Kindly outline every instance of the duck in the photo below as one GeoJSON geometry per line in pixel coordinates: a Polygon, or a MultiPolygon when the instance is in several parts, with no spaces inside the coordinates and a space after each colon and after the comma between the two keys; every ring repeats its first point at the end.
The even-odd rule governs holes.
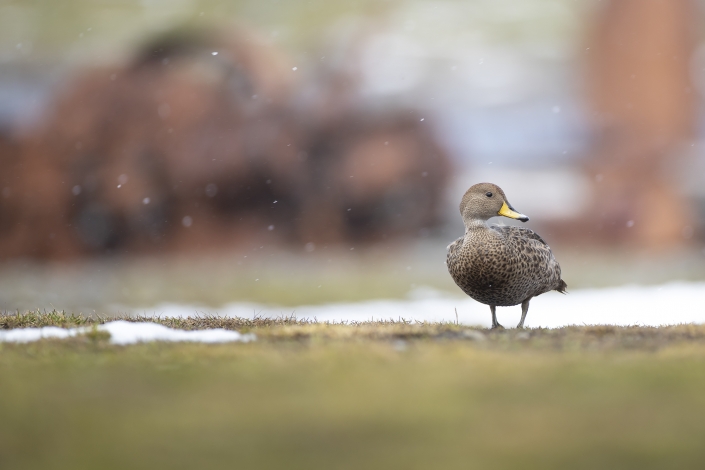
{"type": "Polygon", "coordinates": [[[529,217],[515,210],[500,187],[491,183],[480,183],[472,186],[465,192],[459,207],[465,227],[464,235],[448,245],[446,262],[450,275],[461,290],[473,299],[490,307],[492,318],[492,329],[503,328],[497,321],[496,307],[521,305],[522,313],[518,328],[523,328],[531,299],[544,293],[554,290],[566,294],[567,285],[561,277],[561,268],[548,244],[535,231],[522,227],[487,224],[490,218],[501,216],[525,222],[529,221],[529,217]]]}

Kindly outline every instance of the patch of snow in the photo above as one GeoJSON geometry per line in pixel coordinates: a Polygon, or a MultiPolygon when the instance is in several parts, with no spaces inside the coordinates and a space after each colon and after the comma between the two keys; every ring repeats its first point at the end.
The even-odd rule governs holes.
{"type": "MultiPolygon", "coordinates": [[[[656,326],[690,323],[705,323],[705,311],[702,307],[702,299],[705,292],[705,283],[675,282],[656,286],[642,286],[632,285],[610,288],[570,290],[566,296],[553,291],[532,299],[525,325],[529,327],[544,327],[555,328],[572,325],[594,325],[598,324],[656,326]]],[[[210,313],[207,308],[177,304],[161,304],[151,309],[135,310],[135,314],[155,314],[171,317],[185,317],[197,315],[215,315],[227,317],[262,318],[295,317],[301,319],[336,322],[380,320],[401,320],[436,322],[455,322],[455,309],[457,308],[459,322],[466,325],[491,326],[490,308],[467,297],[455,296],[432,289],[419,287],[410,292],[408,298],[401,300],[376,300],[353,303],[338,303],[292,307],[286,307],[248,303],[230,303],[210,313]]],[[[520,306],[498,308],[498,320],[506,327],[513,327],[518,323],[521,315],[520,306]]]]}
{"type": "MultiPolygon", "coordinates": [[[[187,331],[174,329],[154,323],[143,322],[112,321],[96,327],[100,331],[104,331],[110,333],[110,343],[122,345],[155,341],[179,342],[183,341],[209,343],[240,342],[254,341],[256,337],[252,334],[243,334],[236,331],[221,329],[214,329],[187,331]]],[[[48,338],[64,339],[89,332],[91,327],[65,329],[57,327],[43,327],[41,328],[28,328],[0,331],[0,342],[9,342],[24,343],[48,338]]]]}
{"type": "Polygon", "coordinates": [[[15,329],[0,331],[0,342],[7,342],[24,343],[31,342],[46,338],[64,339],[78,334],[77,329],[65,329],[57,327],[44,327],[40,328],[31,328],[15,329]]]}
{"type": "Polygon", "coordinates": [[[255,336],[251,334],[242,334],[238,332],[224,329],[211,329],[187,331],[174,329],[155,323],[141,322],[113,321],[97,327],[99,330],[108,332],[111,336],[111,344],[132,344],[140,342],[159,341],[177,342],[184,341],[191,342],[214,343],[232,342],[236,341],[247,342],[254,340],[255,336]]]}

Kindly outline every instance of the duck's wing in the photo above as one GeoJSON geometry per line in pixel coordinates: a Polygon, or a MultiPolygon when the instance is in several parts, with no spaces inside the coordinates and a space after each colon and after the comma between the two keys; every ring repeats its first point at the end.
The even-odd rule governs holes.
{"type": "Polygon", "coordinates": [[[499,232],[514,245],[522,247],[522,251],[537,255],[536,262],[544,268],[538,270],[546,276],[546,290],[557,290],[564,294],[567,287],[565,282],[561,279],[561,269],[548,244],[536,233],[532,230],[526,228],[510,226],[500,226],[494,225],[490,227],[499,232]]]}
{"type": "Polygon", "coordinates": [[[450,258],[455,255],[455,254],[460,247],[461,247],[463,243],[464,237],[460,237],[447,246],[447,257],[450,258]]]}
{"type": "Polygon", "coordinates": [[[492,225],[491,228],[509,237],[517,239],[524,239],[535,240],[545,247],[550,250],[549,245],[536,233],[532,230],[525,228],[521,227],[509,226],[504,226],[492,225]]]}

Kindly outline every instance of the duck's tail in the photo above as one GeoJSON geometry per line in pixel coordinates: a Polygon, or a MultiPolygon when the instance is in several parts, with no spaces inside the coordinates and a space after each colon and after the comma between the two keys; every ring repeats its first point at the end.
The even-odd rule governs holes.
{"type": "Polygon", "coordinates": [[[555,290],[563,294],[566,294],[567,284],[561,278],[559,281],[559,285],[553,290],[555,290]]]}

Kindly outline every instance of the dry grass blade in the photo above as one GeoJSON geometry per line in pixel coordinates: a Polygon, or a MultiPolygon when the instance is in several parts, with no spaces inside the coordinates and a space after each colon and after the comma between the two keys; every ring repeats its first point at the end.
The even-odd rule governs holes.
{"type": "Polygon", "coordinates": [[[256,333],[259,339],[266,342],[323,340],[328,341],[386,341],[401,340],[472,341],[485,348],[559,350],[603,350],[626,349],[656,350],[671,346],[680,346],[693,343],[705,343],[705,325],[680,325],[663,327],[623,326],[600,325],[594,326],[574,326],[554,329],[490,330],[451,323],[416,322],[400,318],[395,320],[355,322],[321,322],[314,319],[302,319],[291,316],[272,318],[255,317],[249,318],[202,315],[187,317],[131,316],[127,315],[115,316],[86,315],[56,311],[45,312],[37,311],[0,313],[0,329],[6,329],[55,326],[64,328],[95,325],[115,320],[123,320],[133,322],[153,322],[172,328],[185,330],[222,329],[256,333]]]}

